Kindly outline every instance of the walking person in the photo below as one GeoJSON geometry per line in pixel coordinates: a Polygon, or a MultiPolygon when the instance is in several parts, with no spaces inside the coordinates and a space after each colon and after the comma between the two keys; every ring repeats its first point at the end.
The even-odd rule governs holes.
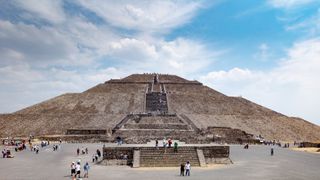
{"type": "Polygon", "coordinates": [[[86,164],[84,166],[84,178],[88,178],[88,172],[90,168],[89,164],[88,163],[87,161],[86,164]]]}
{"type": "Polygon", "coordinates": [[[155,142],[155,146],[158,150],[158,140],[156,140],[155,142]]]}
{"type": "Polygon", "coordinates": [[[182,163],[180,167],[180,176],[184,176],[185,170],[185,165],[182,163]]]}
{"type": "Polygon", "coordinates": [[[274,150],[275,149],[271,148],[271,156],[275,155],[274,154],[274,150]]]}
{"type": "Polygon", "coordinates": [[[80,153],[80,149],[78,148],[77,148],[77,155],[78,157],[80,153]]]}
{"type": "Polygon", "coordinates": [[[96,152],[96,153],[100,159],[101,156],[101,153],[99,149],[97,149],[96,152]]]}
{"type": "Polygon", "coordinates": [[[75,177],[77,177],[77,175],[79,179],[80,177],[81,169],[80,162],[78,161],[75,167],[76,167],[76,173],[75,177]]]}
{"type": "Polygon", "coordinates": [[[99,155],[95,154],[95,161],[97,164],[98,160],[98,156],[99,155]]]}
{"type": "Polygon", "coordinates": [[[185,170],[187,170],[185,172],[186,176],[190,176],[191,165],[189,161],[188,160],[185,166],[185,170]]]}
{"type": "Polygon", "coordinates": [[[71,167],[71,177],[74,177],[76,173],[76,167],[75,162],[72,162],[71,167]]]}

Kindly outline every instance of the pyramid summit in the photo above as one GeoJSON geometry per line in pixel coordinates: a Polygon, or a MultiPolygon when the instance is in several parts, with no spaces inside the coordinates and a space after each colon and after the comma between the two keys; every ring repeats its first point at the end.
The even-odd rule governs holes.
{"type": "Polygon", "coordinates": [[[142,143],[157,138],[169,137],[189,142],[216,141],[221,140],[229,142],[248,141],[257,136],[263,137],[268,140],[297,141],[320,141],[320,127],[300,118],[289,117],[254,103],[241,97],[233,97],[225,95],[208,87],[197,81],[191,81],[175,75],[157,74],[134,74],[121,79],[112,79],[89,89],[81,93],[67,93],[10,114],[0,114],[0,137],[21,136],[25,137],[31,134],[40,137],[78,138],[97,139],[108,141],[120,136],[127,142],[142,143]]]}

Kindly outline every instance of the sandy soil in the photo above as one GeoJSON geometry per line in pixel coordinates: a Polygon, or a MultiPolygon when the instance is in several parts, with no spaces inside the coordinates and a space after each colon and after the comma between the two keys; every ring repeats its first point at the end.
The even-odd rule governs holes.
{"type": "Polygon", "coordinates": [[[311,153],[320,154],[320,148],[289,148],[296,151],[301,151],[311,153]]]}

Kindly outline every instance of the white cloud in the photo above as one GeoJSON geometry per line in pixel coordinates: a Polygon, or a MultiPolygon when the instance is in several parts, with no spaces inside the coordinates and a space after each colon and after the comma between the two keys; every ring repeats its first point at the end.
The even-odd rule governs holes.
{"type": "Polygon", "coordinates": [[[195,73],[211,64],[223,51],[209,51],[199,42],[181,38],[176,39],[172,41],[168,41],[160,40],[156,42],[148,42],[142,39],[130,39],[126,38],[124,39],[120,39],[119,41],[110,43],[109,51],[107,51],[111,53],[106,53],[106,55],[113,56],[111,57],[117,59],[118,63],[125,64],[125,66],[118,66],[121,68],[127,69],[132,69],[133,66],[135,70],[141,72],[153,72],[172,73],[182,75],[191,74],[195,73]]]}
{"type": "Polygon", "coordinates": [[[197,1],[190,1],[186,2],[182,1],[166,1],[156,0],[151,3],[143,1],[138,0],[134,1],[112,1],[112,3],[104,1],[87,1],[82,0],[78,1],[83,5],[83,7],[87,8],[94,12],[98,15],[102,17],[105,21],[117,27],[136,30],[142,31],[159,32],[167,31],[168,30],[184,24],[188,22],[194,15],[197,9],[201,8],[201,3],[197,1]]]}
{"type": "Polygon", "coordinates": [[[60,62],[65,59],[68,58],[69,54],[78,52],[73,43],[70,39],[55,29],[48,27],[44,27],[40,29],[33,25],[27,25],[22,23],[14,24],[8,21],[0,20],[0,49],[6,56],[1,56],[2,59],[8,61],[6,58],[10,60],[15,60],[19,59],[28,62],[35,62],[39,65],[60,61],[60,62]]]}
{"type": "Polygon", "coordinates": [[[12,12],[17,12],[12,21],[0,19],[0,97],[1,101],[0,106],[1,112],[10,112],[67,92],[79,92],[112,78],[119,78],[132,73],[153,72],[172,73],[182,75],[196,73],[209,64],[220,54],[220,50],[210,51],[201,42],[184,38],[178,38],[170,40],[164,40],[163,33],[167,32],[188,22],[194,16],[201,5],[199,1],[155,1],[151,3],[145,3],[141,1],[134,1],[121,2],[115,1],[109,2],[101,1],[77,1],[69,2],[77,4],[81,2],[81,6],[85,6],[108,23],[98,23],[81,13],[77,14],[68,13],[63,6],[66,1],[9,1],[12,12]],[[130,31],[126,34],[126,29],[130,31]]]}
{"type": "Polygon", "coordinates": [[[315,2],[317,1],[315,0],[267,0],[268,3],[274,7],[279,8],[283,8],[287,9],[294,8],[305,5],[315,2]]]}
{"type": "Polygon", "coordinates": [[[307,18],[300,21],[298,20],[293,23],[286,26],[286,30],[291,31],[293,31],[302,30],[307,36],[312,37],[316,36],[320,34],[320,7],[317,12],[313,15],[307,18]]]}
{"type": "Polygon", "coordinates": [[[273,109],[291,116],[298,116],[314,122],[320,125],[320,118],[318,108],[320,105],[320,84],[318,83],[320,75],[320,39],[315,38],[295,43],[287,52],[287,57],[283,59],[281,64],[276,68],[269,71],[254,71],[246,69],[235,68],[228,71],[211,72],[199,79],[212,87],[229,95],[239,96],[240,95],[273,109]]]}
{"type": "Polygon", "coordinates": [[[12,3],[32,14],[31,16],[27,16],[26,18],[33,18],[31,19],[38,18],[43,19],[48,21],[52,23],[60,23],[64,22],[66,18],[63,9],[61,0],[15,0],[10,3],[12,3]]]}

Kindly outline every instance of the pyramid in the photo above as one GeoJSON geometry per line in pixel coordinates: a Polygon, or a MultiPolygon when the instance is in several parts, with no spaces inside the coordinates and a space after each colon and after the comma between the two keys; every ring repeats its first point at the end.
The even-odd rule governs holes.
{"type": "Polygon", "coordinates": [[[208,87],[197,81],[190,81],[175,75],[157,74],[134,74],[121,79],[112,79],[89,89],[81,93],[67,93],[10,114],[0,114],[0,137],[27,136],[31,134],[36,136],[63,135],[77,135],[95,134],[105,138],[113,138],[120,136],[131,142],[140,142],[156,138],[169,137],[186,141],[193,139],[193,141],[224,138],[239,139],[249,137],[253,138],[259,136],[269,140],[298,141],[320,141],[320,127],[300,118],[289,117],[254,103],[241,97],[233,97],[225,95],[208,87]]]}

